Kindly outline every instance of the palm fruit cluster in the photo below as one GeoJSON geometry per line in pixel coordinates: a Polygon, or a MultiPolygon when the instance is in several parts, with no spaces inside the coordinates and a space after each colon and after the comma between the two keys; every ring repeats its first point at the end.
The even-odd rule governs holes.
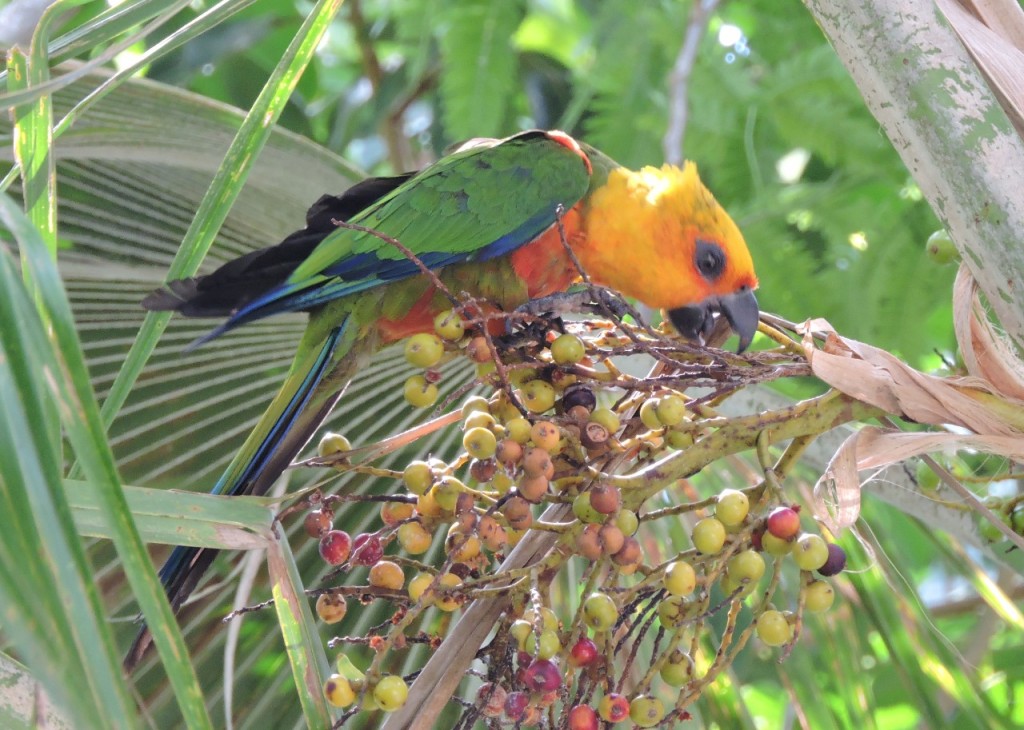
{"type": "MultiPolygon", "coordinates": [[[[461,407],[462,450],[452,461],[422,457],[392,475],[395,487],[380,509],[380,529],[353,537],[335,527],[329,499],[306,516],[306,531],[319,542],[323,560],[340,569],[369,566],[368,586],[322,591],[316,600],[317,615],[328,625],[343,620],[349,596],[394,602],[395,619],[371,640],[377,653],[370,667],[357,670],[343,653],[324,689],[327,699],[347,713],[397,709],[405,701],[408,680],[384,672],[387,653],[403,648],[415,629],[451,625],[428,617],[458,611],[478,597],[502,595],[506,606],[493,640],[486,645],[476,690],[463,699],[465,728],[481,718],[503,727],[565,727],[582,730],[616,724],[665,728],[689,716],[689,707],[753,637],[786,656],[800,635],[804,614],[828,611],[837,597],[832,578],[845,568],[845,551],[816,532],[783,493],[777,472],[703,499],[674,487],[668,508],[663,484],[642,485],[618,475],[639,471],[667,455],[690,448],[722,420],[707,403],[693,402],[684,385],[634,380],[632,389],[607,355],[631,343],[607,327],[581,325],[572,333],[552,332],[536,347],[504,354],[500,369],[493,360],[496,344],[449,312],[437,317],[437,332],[408,338],[404,349],[409,363],[422,371],[406,381],[405,393],[410,405],[429,408],[437,402],[437,366],[446,356],[468,356],[493,395],[468,397],[461,407]],[[499,572],[501,562],[530,530],[553,534],[554,545],[540,562],[526,568],[499,572]],[[648,526],[658,520],[682,521],[690,538],[678,545],[660,545],[648,539],[648,526]],[[581,584],[558,588],[558,575],[571,566],[581,584]],[[419,562],[435,543],[443,544],[443,557],[432,564],[419,562]]],[[[351,448],[343,437],[328,433],[320,443],[321,457],[342,456],[351,448]]],[[[351,466],[342,458],[335,462],[342,471],[351,466]]]]}

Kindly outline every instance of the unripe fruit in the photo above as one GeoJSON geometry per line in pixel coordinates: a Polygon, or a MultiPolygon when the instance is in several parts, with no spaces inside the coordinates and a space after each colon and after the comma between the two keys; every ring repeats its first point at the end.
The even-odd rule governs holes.
{"type": "Polygon", "coordinates": [[[796,511],[788,507],[776,507],[769,515],[766,522],[767,531],[775,537],[781,540],[789,541],[795,538],[800,530],[800,523],[799,516],[796,511]]]}
{"type": "Polygon", "coordinates": [[[798,538],[792,549],[792,555],[796,563],[801,570],[810,571],[817,570],[825,565],[829,557],[829,550],[827,544],[820,536],[809,533],[805,533],[798,538]]]}
{"type": "Polygon", "coordinates": [[[844,570],[846,565],[846,555],[844,550],[838,545],[834,543],[827,544],[828,553],[828,557],[825,563],[821,567],[817,569],[820,575],[828,577],[836,575],[844,570]]]}
{"type": "Polygon", "coordinates": [[[535,446],[553,454],[557,449],[561,438],[561,434],[558,428],[554,423],[545,420],[541,420],[532,425],[531,432],[531,439],[535,446]]]}
{"type": "Polygon", "coordinates": [[[694,547],[703,554],[710,555],[719,552],[724,545],[726,538],[725,526],[716,518],[706,518],[699,521],[695,526],[691,537],[694,547]]]}
{"type": "Polygon", "coordinates": [[[475,705],[485,717],[500,717],[503,712],[505,702],[507,698],[507,691],[500,685],[486,681],[478,690],[476,696],[475,705]]]}
{"type": "MultiPolygon", "coordinates": [[[[557,614],[550,607],[541,606],[539,615],[542,629],[548,631],[558,631],[560,624],[557,614]]],[[[532,608],[527,610],[523,614],[523,619],[533,625],[535,624],[538,618],[537,612],[532,608]]]]}
{"type": "Polygon", "coordinates": [[[691,564],[685,561],[677,561],[672,563],[667,567],[663,582],[665,589],[671,594],[677,596],[686,596],[690,594],[695,590],[697,580],[695,571],[691,564]]]}
{"type": "Polygon", "coordinates": [[[432,535],[418,522],[409,522],[398,527],[397,534],[397,538],[402,548],[410,554],[415,555],[424,553],[429,549],[432,542],[432,535]]]}
{"type": "Polygon", "coordinates": [[[530,691],[539,692],[546,692],[559,689],[561,685],[561,674],[557,666],[548,659],[539,659],[532,662],[523,674],[523,682],[530,691]]]}
{"type": "MultiPolygon", "coordinates": [[[[416,575],[410,580],[407,587],[407,591],[410,597],[414,601],[419,601],[428,587],[433,581],[433,575],[424,572],[416,575]]],[[[423,601],[429,605],[429,600],[423,601]]]]}
{"type": "Polygon", "coordinates": [[[465,493],[466,485],[460,480],[452,476],[444,476],[432,487],[429,493],[433,498],[441,509],[451,512],[455,510],[460,494],[465,493]]]}
{"type": "Polygon", "coordinates": [[[463,335],[465,331],[464,325],[459,315],[452,310],[447,310],[438,314],[434,320],[434,328],[437,335],[446,340],[453,341],[460,339],[463,335]]]}
{"type": "Polygon", "coordinates": [[[313,538],[318,538],[323,534],[331,529],[333,518],[333,510],[316,509],[307,513],[304,519],[304,528],[307,534],[313,538]]]}
{"type": "Polygon", "coordinates": [[[743,492],[733,489],[727,489],[722,491],[718,497],[715,510],[715,516],[725,527],[733,527],[741,524],[747,516],[749,509],[749,499],[743,492]]]}
{"type": "Polygon", "coordinates": [[[696,604],[681,596],[670,596],[660,601],[657,607],[657,612],[662,625],[668,628],[675,628],[681,625],[691,618],[694,612],[697,608],[696,604]]]}
{"type": "Polygon", "coordinates": [[[583,608],[583,617],[586,624],[596,631],[604,631],[610,629],[615,623],[618,618],[618,610],[612,598],[605,593],[594,592],[585,600],[583,608]]]}
{"type": "Polygon", "coordinates": [[[551,659],[557,655],[561,649],[560,641],[556,631],[544,630],[539,637],[536,633],[531,631],[528,635],[524,643],[524,650],[532,656],[536,656],[540,659],[551,659]]]}
{"type": "Polygon", "coordinates": [[[574,499],[572,508],[575,516],[585,523],[595,523],[602,522],[605,516],[596,510],[591,504],[590,492],[582,492],[574,499]]]}
{"type": "Polygon", "coordinates": [[[417,497],[416,508],[416,513],[425,518],[432,518],[439,517],[442,511],[441,507],[437,501],[437,490],[435,485],[425,494],[417,497]]]}
{"type": "Polygon", "coordinates": [[[437,335],[430,333],[418,333],[407,338],[404,347],[404,356],[411,366],[424,369],[433,367],[439,363],[444,353],[444,345],[442,341],[437,335]]]}
{"type": "Polygon", "coordinates": [[[758,553],[752,550],[745,550],[733,556],[728,562],[727,569],[728,575],[734,580],[741,584],[753,584],[758,582],[764,574],[766,566],[763,557],[758,553]]]}
{"type": "Polygon", "coordinates": [[[627,718],[630,713],[630,705],[629,701],[625,696],[615,693],[609,693],[600,700],[598,707],[598,712],[601,718],[607,722],[612,723],[617,723],[627,718]]]}
{"type": "MultiPolygon", "coordinates": [[[[483,410],[472,410],[464,415],[462,425],[464,430],[468,431],[475,428],[481,428],[491,430],[497,426],[497,420],[489,411],[483,410]]],[[[485,405],[489,405],[485,400],[485,405]]],[[[465,409],[466,405],[462,407],[465,409]]]]}
{"type": "Polygon", "coordinates": [[[545,381],[541,380],[532,380],[524,385],[520,391],[521,401],[524,407],[532,413],[542,413],[551,409],[554,405],[556,398],[556,392],[553,386],[545,381]]]}
{"type": "Polygon", "coordinates": [[[339,565],[343,563],[348,559],[351,549],[352,541],[348,533],[340,530],[330,530],[321,537],[319,545],[319,551],[322,558],[330,565],[339,565]]]}
{"type": "Polygon", "coordinates": [[[959,253],[948,232],[943,228],[931,234],[927,240],[926,245],[926,253],[929,259],[935,263],[941,265],[950,263],[959,259],[959,253]]]}
{"type": "Polygon", "coordinates": [[[651,430],[659,430],[665,426],[658,417],[656,412],[657,402],[657,398],[648,398],[641,406],[639,414],[641,421],[645,427],[651,430]]]}
{"type": "Polygon", "coordinates": [[[660,671],[660,678],[671,686],[680,687],[692,679],[695,671],[695,663],[689,654],[676,648],[670,655],[660,671]]]}
{"type": "Polygon", "coordinates": [[[807,585],[804,589],[805,593],[804,597],[806,610],[813,613],[817,613],[826,611],[833,605],[835,598],[835,592],[832,586],[828,582],[817,580],[807,585]]]}
{"type": "Polygon", "coordinates": [[[355,701],[357,695],[348,679],[339,674],[332,674],[326,681],[324,685],[324,693],[329,703],[336,707],[342,708],[347,707],[355,701]]]}
{"type": "Polygon", "coordinates": [[[487,428],[479,427],[475,427],[466,431],[463,437],[463,446],[471,457],[478,459],[489,459],[495,455],[497,447],[497,440],[493,432],[487,428]]]}
{"type": "MultiPolygon", "coordinates": [[[[444,596],[439,593],[434,599],[434,605],[441,610],[445,612],[451,612],[456,610],[460,605],[458,598],[453,595],[444,596]]],[[[462,580],[453,573],[447,573],[441,576],[439,583],[439,588],[454,588],[462,584],[462,580]]]]}
{"type": "Polygon", "coordinates": [[[491,481],[491,487],[496,491],[499,496],[503,496],[509,492],[514,485],[513,479],[505,472],[498,472],[491,481]]]}
{"type": "Polygon", "coordinates": [[[655,726],[664,718],[665,710],[663,703],[659,699],[646,695],[640,695],[630,701],[630,718],[637,726],[645,728],[655,726]]]}
{"type": "Polygon", "coordinates": [[[408,696],[408,686],[401,677],[394,675],[384,675],[378,682],[373,691],[373,697],[379,708],[386,712],[393,712],[404,705],[408,696]]]}
{"type": "Polygon", "coordinates": [[[406,380],[404,386],[404,396],[407,402],[414,407],[421,408],[426,408],[434,404],[438,398],[439,392],[436,385],[428,382],[422,375],[413,375],[406,380]]]}
{"type": "Polygon", "coordinates": [[[666,444],[671,448],[677,450],[684,450],[689,448],[693,445],[694,441],[692,433],[685,431],[673,431],[666,432],[665,438],[666,444]]]}
{"type": "Polygon", "coordinates": [[[407,502],[386,502],[381,506],[380,514],[382,522],[387,526],[394,526],[406,519],[412,517],[414,510],[414,505],[407,502]]]}
{"type": "Polygon", "coordinates": [[[569,333],[558,336],[550,345],[550,349],[554,362],[561,365],[578,363],[585,357],[586,353],[585,346],[582,340],[578,337],[569,333]]]}
{"type": "Polygon", "coordinates": [[[603,484],[597,484],[590,491],[590,503],[592,508],[599,513],[603,515],[608,515],[617,511],[621,505],[621,495],[619,489],[616,487],[603,484]]]}
{"type": "Polygon", "coordinates": [[[410,492],[419,495],[423,495],[429,490],[433,483],[434,479],[433,471],[429,464],[423,461],[414,461],[407,465],[403,472],[403,481],[410,492]]]}
{"type": "Polygon", "coordinates": [[[369,585],[380,588],[397,591],[403,587],[404,583],[404,575],[400,566],[392,561],[382,560],[372,566],[369,572],[368,581],[369,585]]]}
{"type": "Polygon", "coordinates": [[[791,552],[793,544],[791,541],[781,539],[766,531],[762,536],[761,540],[763,549],[770,554],[776,557],[783,557],[791,552]]]}
{"type": "Polygon", "coordinates": [[[351,444],[347,438],[339,433],[327,432],[322,437],[318,445],[317,454],[321,457],[331,456],[338,453],[346,452],[351,450],[351,444]]]}
{"type": "Polygon", "coordinates": [[[520,650],[524,650],[526,641],[529,636],[534,630],[532,623],[525,619],[518,619],[511,624],[509,630],[509,634],[515,639],[520,650]]]}
{"type": "Polygon", "coordinates": [[[446,539],[445,548],[446,552],[454,562],[466,562],[471,560],[480,554],[481,546],[481,540],[476,536],[471,534],[467,534],[459,530],[457,525],[453,525],[446,539]]]}
{"type": "Polygon", "coordinates": [[[568,661],[571,666],[578,667],[588,666],[597,660],[600,653],[597,644],[592,640],[586,637],[581,637],[573,646],[570,650],[568,657],[568,661]]]}
{"type": "Polygon", "coordinates": [[[929,491],[933,491],[938,488],[940,479],[937,473],[931,468],[929,464],[923,461],[918,461],[916,468],[916,480],[918,485],[922,490],[929,491]]]}
{"type": "Polygon", "coordinates": [[[792,628],[784,614],[779,611],[770,609],[764,611],[756,618],[756,632],[761,640],[768,646],[780,646],[787,643],[792,637],[792,628]]]}
{"type": "Polygon", "coordinates": [[[340,622],[345,616],[347,612],[347,604],[344,596],[330,593],[326,593],[318,596],[315,606],[316,612],[319,618],[326,624],[334,624],[340,622]]]}
{"type": "Polygon", "coordinates": [[[669,394],[659,398],[655,409],[658,420],[664,425],[669,427],[678,425],[686,418],[686,405],[684,399],[678,395],[674,394],[669,394]]]}
{"type": "Polygon", "coordinates": [[[620,424],[620,420],[617,414],[613,411],[607,408],[598,408],[591,413],[590,420],[603,426],[609,434],[614,434],[619,430],[620,424]]]}
{"type": "Polygon", "coordinates": [[[639,520],[636,513],[630,510],[620,510],[614,519],[615,523],[626,536],[631,536],[637,531],[639,524],[639,520]]]}
{"type": "Polygon", "coordinates": [[[596,711],[587,705],[576,705],[569,711],[568,718],[568,726],[569,730],[599,730],[599,720],[596,711]]]}

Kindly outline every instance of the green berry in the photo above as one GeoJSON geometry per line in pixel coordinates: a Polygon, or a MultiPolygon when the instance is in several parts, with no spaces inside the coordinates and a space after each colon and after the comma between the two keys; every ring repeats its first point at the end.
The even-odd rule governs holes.
{"type": "Polygon", "coordinates": [[[421,461],[414,461],[407,465],[403,473],[403,481],[410,492],[419,495],[423,495],[429,490],[433,483],[434,479],[433,471],[431,467],[427,462],[421,461]]]}
{"type": "Polygon", "coordinates": [[[532,425],[529,420],[521,416],[518,416],[505,423],[506,432],[508,437],[517,443],[522,444],[529,442],[532,436],[532,425]]]}
{"type": "Polygon", "coordinates": [[[792,628],[784,614],[776,610],[770,609],[763,611],[756,621],[756,631],[760,639],[769,646],[780,646],[790,641],[793,634],[792,628]]]}
{"type": "Polygon", "coordinates": [[[497,444],[497,440],[493,432],[487,428],[475,427],[466,431],[463,438],[463,446],[471,457],[478,459],[488,459],[495,455],[497,444]]]}
{"type": "Polygon", "coordinates": [[[406,339],[404,347],[404,355],[409,364],[415,367],[424,369],[433,367],[439,363],[444,353],[444,343],[437,335],[430,333],[418,333],[406,339]]]}
{"type": "Polygon", "coordinates": [[[781,539],[766,531],[761,537],[763,549],[771,555],[777,557],[783,557],[791,552],[793,545],[790,541],[781,539]]]}
{"type": "Polygon", "coordinates": [[[665,709],[661,700],[657,698],[646,695],[641,695],[634,698],[630,701],[630,711],[629,716],[633,723],[642,728],[652,727],[661,722],[665,714],[665,709]]]}
{"type": "Polygon", "coordinates": [[[938,487],[940,479],[937,473],[924,461],[918,461],[916,468],[916,478],[919,488],[926,491],[934,491],[938,487]]]}
{"type": "Polygon", "coordinates": [[[811,571],[821,568],[829,558],[828,546],[824,539],[817,535],[806,533],[798,538],[792,549],[792,555],[800,570],[811,571]]]}
{"type": "Polygon", "coordinates": [[[630,510],[624,509],[620,509],[614,519],[615,523],[623,533],[624,535],[629,536],[633,535],[637,531],[639,524],[639,520],[637,514],[630,510]]]}
{"type": "Polygon", "coordinates": [[[452,310],[447,310],[438,314],[434,320],[434,327],[437,335],[446,340],[453,341],[459,340],[463,335],[465,331],[465,327],[461,319],[457,313],[452,310]]]}
{"type": "Polygon", "coordinates": [[[604,631],[610,629],[615,623],[618,618],[618,610],[612,598],[604,593],[594,592],[584,601],[583,612],[584,620],[588,626],[596,631],[604,631]]]}
{"type": "Polygon", "coordinates": [[[749,512],[749,500],[745,493],[734,489],[726,489],[719,494],[715,510],[715,516],[725,527],[733,527],[742,523],[749,512]]]}
{"type": "Polygon", "coordinates": [[[437,386],[432,383],[428,383],[422,375],[413,375],[405,381],[404,388],[404,396],[408,403],[413,406],[419,408],[425,408],[434,404],[438,398],[439,392],[437,386]]]}
{"type": "Polygon", "coordinates": [[[658,602],[657,612],[662,625],[668,628],[674,628],[679,626],[688,620],[693,617],[696,604],[681,596],[670,596],[658,602]]]}
{"type": "Polygon", "coordinates": [[[681,687],[693,678],[695,666],[692,656],[676,648],[669,656],[667,660],[662,666],[660,673],[661,679],[671,686],[676,687],[681,687]]]}
{"type": "Polygon", "coordinates": [[[386,712],[392,712],[402,707],[408,696],[408,687],[406,683],[401,677],[394,675],[384,675],[373,689],[373,698],[380,709],[386,712]]]}
{"type": "Polygon", "coordinates": [[[686,409],[686,403],[684,399],[678,395],[674,394],[669,394],[659,398],[655,408],[658,419],[663,425],[670,427],[680,424],[685,418],[687,414],[686,409]]]}
{"type": "Polygon", "coordinates": [[[473,411],[463,416],[463,427],[466,431],[476,428],[492,429],[497,425],[497,421],[493,415],[486,411],[473,411]]]}
{"type": "Polygon", "coordinates": [[[325,457],[351,450],[351,443],[346,437],[340,434],[331,432],[326,432],[319,442],[317,452],[319,457],[325,457]]]}
{"type": "Polygon", "coordinates": [[[678,561],[670,564],[667,569],[663,581],[664,587],[671,594],[677,596],[685,596],[691,594],[696,587],[697,580],[695,571],[691,564],[685,561],[678,561]]]}
{"type": "Polygon", "coordinates": [[[589,420],[598,423],[604,427],[609,434],[613,435],[620,429],[620,420],[617,414],[609,408],[597,408],[591,414],[589,420]]]}
{"type": "Polygon", "coordinates": [[[515,639],[519,648],[524,649],[527,638],[533,631],[533,627],[530,621],[523,619],[518,619],[511,624],[509,631],[510,635],[515,639]]]}
{"type": "Polygon", "coordinates": [[[926,245],[926,254],[931,261],[937,264],[944,265],[955,261],[959,259],[959,253],[948,232],[943,228],[931,234],[927,240],[926,245]]]}
{"type": "Polygon", "coordinates": [[[541,659],[550,659],[558,654],[562,648],[556,631],[545,630],[541,632],[539,640],[535,632],[530,632],[527,637],[524,644],[524,650],[532,656],[535,656],[541,659]]]}
{"type": "Polygon", "coordinates": [[[692,541],[697,550],[704,554],[709,555],[719,552],[724,545],[726,538],[726,529],[722,522],[712,517],[700,520],[694,527],[692,535],[692,541]]]}
{"type": "Polygon", "coordinates": [[[817,613],[826,611],[833,605],[835,598],[835,591],[831,584],[826,581],[816,580],[807,585],[804,589],[805,593],[804,597],[806,610],[813,613],[817,613]]]}
{"type": "Polygon", "coordinates": [[[520,392],[523,405],[532,413],[544,413],[554,406],[556,398],[556,392],[553,386],[548,382],[541,380],[531,380],[523,386],[520,392]]]}
{"type": "Polygon", "coordinates": [[[554,340],[551,344],[550,349],[554,362],[561,365],[578,363],[583,359],[586,353],[583,341],[577,336],[570,334],[563,334],[554,340]]]}
{"type": "Polygon", "coordinates": [[[734,580],[742,584],[756,584],[764,574],[766,569],[764,558],[754,550],[745,550],[733,556],[729,561],[727,567],[728,575],[734,580]]]}
{"type": "Polygon", "coordinates": [[[585,523],[598,523],[604,521],[605,516],[599,512],[591,505],[590,492],[582,492],[574,499],[572,508],[574,513],[578,519],[585,523]]]}
{"type": "Polygon", "coordinates": [[[645,427],[651,430],[659,430],[664,427],[657,414],[656,410],[658,403],[658,398],[649,398],[641,404],[640,415],[641,421],[645,427]]]}

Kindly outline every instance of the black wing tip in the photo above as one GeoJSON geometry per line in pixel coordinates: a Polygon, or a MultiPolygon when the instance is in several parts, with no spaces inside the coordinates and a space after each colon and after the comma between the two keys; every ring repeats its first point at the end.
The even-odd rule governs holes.
{"type": "Polygon", "coordinates": [[[154,290],[141,301],[141,306],[148,311],[182,311],[199,293],[197,278],[187,278],[169,282],[163,287],[154,290]]]}

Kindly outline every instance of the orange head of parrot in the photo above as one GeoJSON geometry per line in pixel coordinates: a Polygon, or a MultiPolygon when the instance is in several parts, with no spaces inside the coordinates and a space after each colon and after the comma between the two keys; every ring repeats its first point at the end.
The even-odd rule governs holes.
{"type": "Polygon", "coordinates": [[[748,346],[756,331],[759,313],[753,290],[758,286],[751,256],[739,228],[701,182],[695,164],[687,162],[683,168],[667,165],[660,168],[646,167],[636,172],[619,167],[610,171],[606,183],[595,190],[584,212],[585,237],[576,250],[582,266],[595,283],[603,284],[653,307],[666,310],[670,321],[685,337],[696,338],[709,332],[717,312],[725,316],[740,338],[740,352],[748,346]]]}

